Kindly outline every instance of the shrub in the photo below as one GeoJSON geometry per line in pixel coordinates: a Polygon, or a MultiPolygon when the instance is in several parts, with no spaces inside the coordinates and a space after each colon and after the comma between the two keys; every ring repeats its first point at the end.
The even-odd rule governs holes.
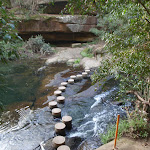
{"type": "Polygon", "coordinates": [[[47,53],[48,54],[53,53],[53,51],[50,45],[50,44],[45,43],[45,45],[44,43],[40,50],[41,54],[45,55],[47,53]]]}
{"type": "MultiPolygon", "coordinates": [[[[107,133],[103,134],[100,135],[102,143],[105,144],[114,139],[115,137],[116,126],[114,125],[110,125],[108,128],[108,129],[107,133]]],[[[119,124],[118,131],[118,138],[120,138],[126,131],[127,133],[127,131],[129,128],[129,124],[127,120],[121,120],[119,124]]]]}
{"type": "Polygon", "coordinates": [[[53,53],[53,51],[50,45],[51,44],[45,43],[45,42],[42,36],[40,35],[36,35],[38,36],[32,37],[26,42],[25,47],[27,50],[32,50],[33,53],[38,53],[39,52],[43,55],[45,55],[47,53],[53,53]]]}
{"type": "Polygon", "coordinates": [[[82,56],[85,57],[91,57],[89,58],[93,57],[92,50],[92,48],[85,48],[81,53],[82,56]]]}
{"type": "MultiPolygon", "coordinates": [[[[150,126],[147,122],[147,120],[143,117],[145,116],[138,115],[137,112],[135,112],[131,115],[133,116],[129,116],[128,120],[120,120],[119,126],[118,129],[118,137],[119,139],[122,135],[127,134],[125,135],[130,136],[134,138],[145,138],[149,136],[150,130],[150,126]]],[[[115,134],[116,126],[114,125],[110,125],[108,128],[108,129],[107,133],[101,134],[100,136],[101,140],[104,144],[115,138],[115,134]]]]}
{"type": "Polygon", "coordinates": [[[79,64],[80,63],[80,59],[76,59],[74,62],[74,64],[79,64]]]}

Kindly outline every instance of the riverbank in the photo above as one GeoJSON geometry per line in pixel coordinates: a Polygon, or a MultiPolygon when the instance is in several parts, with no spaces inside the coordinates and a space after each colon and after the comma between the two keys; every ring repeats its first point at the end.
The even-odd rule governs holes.
{"type": "MultiPolygon", "coordinates": [[[[120,138],[117,142],[117,149],[120,150],[150,150],[150,137],[148,140],[144,139],[134,139],[126,137],[124,137],[120,138]]],[[[114,145],[114,141],[112,141],[108,143],[103,145],[97,149],[95,150],[112,150],[114,145]]]]}
{"type": "Polygon", "coordinates": [[[94,50],[99,49],[100,52],[103,48],[105,44],[103,41],[102,41],[97,44],[93,44],[81,45],[80,44],[74,47],[57,47],[56,46],[55,51],[58,52],[53,55],[46,58],[46,65],[48,65],[58,63],[66,63],[75,67],[80,66],[81,66],[86,69],[96,68],[96,67],[100,66],[102,60],[103,60],[109,57],[110,56],[106,53],[102,56],[100,53],[95,55],[94,56],[94,51],[91,52],[92,55],[93,53],[93,57],[85,57],[80,53],[86,49],[90,49],[94,50]]]}

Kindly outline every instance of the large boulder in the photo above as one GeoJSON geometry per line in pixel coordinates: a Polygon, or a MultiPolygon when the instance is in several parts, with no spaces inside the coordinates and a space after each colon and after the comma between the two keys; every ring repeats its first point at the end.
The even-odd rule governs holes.
{"type": "Polygon", "coordinates": [[[48,41],[71,41],[84,42],[94,40],[92,39],[96,36],[90,32],[90,29],[96,27],[97,23],[97,21],[96,17],[92,16],[88,16],[74,15],[76,16],[66,15],[63,16],[59,15],[54,15],[42,14],[44,15],[34,16],[29,19],[30,20],[24,19],[23,19],[19,22],[18,23],[18,29],[19,33],[23,39],[27,39],[33,35],[41,34],[47,42],[48,41]]]}

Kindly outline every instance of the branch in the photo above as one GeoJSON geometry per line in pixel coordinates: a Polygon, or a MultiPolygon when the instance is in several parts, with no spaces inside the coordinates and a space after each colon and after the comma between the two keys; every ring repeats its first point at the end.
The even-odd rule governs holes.
{"type": "Polygon", "coordinates": [[[137,92],[133,91],[127,91],[127,94],[132,93],[130,94],[134,94],[141,102],[142,100],[142,103],[144,103],[150,106],[150,103],[142,98],[137,92]]]}
{"type": "Polygon", "coordinates": [[[146,17],[145,19],[149,24],[150,22],[146,17]]]}
{"type": "Polygon", "coordinates": [[[138,0],[139,3],[143,6],[145,10],[148,14],[150,17],[150,12],[149,11],[147,7],[146,9],[146,6],[140,1],[142,0],[138,0]]]}

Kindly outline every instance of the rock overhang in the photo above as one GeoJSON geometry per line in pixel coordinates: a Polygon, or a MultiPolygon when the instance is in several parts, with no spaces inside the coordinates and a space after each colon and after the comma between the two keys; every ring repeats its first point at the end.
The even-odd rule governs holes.
{"type": "Polygon", "coordinates": [[[73,15],[75,16],[69,15],[56,15],[44,14],[40,14],[42,15],[34,16],[33,16],[29,19],[28,20],[22,17],[22,19],[20,18],[21,21],[18,22],[17,27],[19,33],[23,39],[28,39],[31,35],[35,36],[34,35],[40,34],[44,37],[46,41],[71,41],[84,42],[93,40],[95,37],[96,36],[92,33],[90,31],[91,28],[96,28],[97,26],[97,19],[95,16],[91,16],[73,15]]]}

